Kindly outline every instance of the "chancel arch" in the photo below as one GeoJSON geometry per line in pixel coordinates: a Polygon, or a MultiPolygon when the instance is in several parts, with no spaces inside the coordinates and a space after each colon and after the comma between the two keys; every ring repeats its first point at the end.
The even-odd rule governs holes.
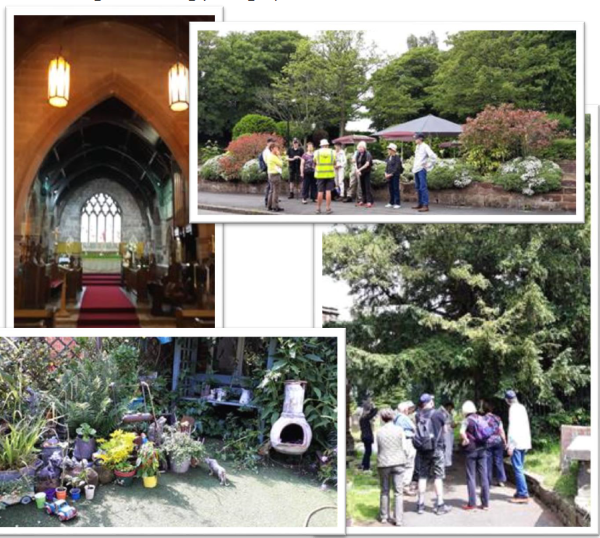
{"type": "MultiPolygon", "coordinates": [[[[214,252],[214,225],[189,225],[187,206],[189,154],[189,115],[171,110],[168,101],[168,70],[177,60],[187,63],[187,48],[175,39],[176,28],[187,30],[188,23],[200,17],[72,17],[16,16],[15,25],[14,119],[15,249],[15,308],[22,311],[39,310],[53,304],[58,310],[61,289],[68,289],[68,312],[61,326],[140,326],[141,315],[154,316],[174,326],[175,310],[203,306],[214,309],[214,252]],[[72,67],[72,84],[69,102],[63,109],[50,106],[47,99],[48,62],[61,49],[72,67]],[[120,325],[105,325],[119,318],[118,312],[111,316],[110,305],[100,304],[108,296],[119,297],[118,292],[95,289],[104,286],[115,288],[126,295],[132,315],[120,325]],[[108,312],[85,320],[77,311],[88,303],[96,291],[93,313],[108,312]],[[25,283],[34,279],[35,294],[25,283]]],[[[26,321],[15,326],[31,326],[26,321]]]]}

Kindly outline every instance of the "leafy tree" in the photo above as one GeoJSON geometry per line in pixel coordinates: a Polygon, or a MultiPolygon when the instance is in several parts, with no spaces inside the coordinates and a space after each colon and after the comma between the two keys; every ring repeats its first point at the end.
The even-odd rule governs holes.
{"type": "Polygon", "coordinates": [[[315,123],[322,126],[330,122],[338,123],[340,135],[344,134],[346,122],[356,118],[362,99],[368,88],[368,75],[376,66],[378,61],[374,45],[366,44],[363,32],[345,31],[324,31],[312,40],[302,42],[288,64],[283,70],[282,76],[277,85],[279,100],[297,104],[298,108],[304,115],[304,122],[315,123]]]}
{"type": "Polygon", "coordinates": [[[441,54],[437,47],[431,46],[420,46],[411,49],[399,57],[392,60],[373,74],[370,81],[372,95],[364,101],[368,111],[368,115],[372,121],[372,127],[378,130],[433,112],[427,89],[433,82],[433,78],[440,64],[441,54]]]}
{"type": "Polygon", "coordinates": [[[347,281],[355,298],[355,321],[348,324],[348,377],[357,392],[370,390],[376,395],[385,396],[394,386],[414,398],[422,389],[458,399],[500,398],[504,389],[514,387],[526,402],[541,409],[535,427],[555,431],[556,420],[584,421],[589,418],[590,359],[590,221],[584,225],[378,225],[370,228],[354,227],[327,235],[323,241],[324,274],[347,281]]]}
{"type": "Polygon", "coordinates": [[[517,107],[563,113],[575,117],[574,64],[574,32],[522,31],[468,31],[451,35],[448,39],[451,48],[443,54],[443,60],[435,76],[431,91],[433,107],[440,113],[458,121],[464,121],[466,117],[480,111],[487,105],[498,105],[502,103],[512,103],[517,107]]]}
{"type": "Polygon", "coordinates": [[[249,113],[255,113],[259,108],[259,89],[268,88],[288,62],[298,43],[302,38],[298,32],[274,31],[245,33],[233,32],[221,37],[217,32],[201,31],[198,37],[198,120],[200,137],[205,139],[215,137],[224,140],[229,138],[232,128],[240,118],[249,113]]]}
{"type": "Polygon", "coordinates": [[[418,37],[411,33],[407,39],[407,45],[409,50],[419,47],[433,47],[438,48],[438,40],[437,36],[433,30],[426,36],[418,37]]]}

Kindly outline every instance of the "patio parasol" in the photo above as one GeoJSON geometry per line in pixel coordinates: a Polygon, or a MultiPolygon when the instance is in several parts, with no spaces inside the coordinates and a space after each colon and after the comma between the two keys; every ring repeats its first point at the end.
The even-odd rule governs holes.
{"type": "Polygon", "coordinates": [[[444,119],[430,114],[404,123],[392,126],[375,133],[376,136],[380,136],[387,139],[399,139],[391,137],[398,137],[411,136],[415,133],[419,132],[431,136],[455,136],[462,133],[462,126],[444,119]]]}
{"type": "Polygon", "coordinates": [[[362,141],[369,143],[376,142],[376,138],[370,136],[364,135],[356,135],[348,135],[337,138],[333,140],[334,144],[338,143],[344,145],[354,145],[362,141]]]}

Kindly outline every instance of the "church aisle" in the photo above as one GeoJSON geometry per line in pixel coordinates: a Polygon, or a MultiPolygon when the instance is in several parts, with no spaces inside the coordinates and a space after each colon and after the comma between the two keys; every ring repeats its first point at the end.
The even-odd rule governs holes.
{"type": "Polygon", "coordinates": [[[94,285],[86,288],[83,295],[77,327],[94,328],[100,327],[123,328],[140,328],[140,323],[136,313],[136,308],[123,292],[120,287],[108,285],[94,285]]]}

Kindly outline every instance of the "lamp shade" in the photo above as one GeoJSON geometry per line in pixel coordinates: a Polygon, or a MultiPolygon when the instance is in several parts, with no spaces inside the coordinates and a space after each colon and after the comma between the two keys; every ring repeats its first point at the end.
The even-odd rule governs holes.
{"type": "Polygon", "coordinates": [[[49,104],[55,107],[62,108],[67,106],[69,100],[70,88],[70,65],[63,56],[60,55],[52,60],[51,60],[48,71],[48,100],[49,104]]]}
{"type": "Polygon", "coordinates": [[[189,72],[186,66],[180,62],[178,62],[169,69],[169,103],[171,110],[178,112],[187,110],[189,107],[189,72]]]}

